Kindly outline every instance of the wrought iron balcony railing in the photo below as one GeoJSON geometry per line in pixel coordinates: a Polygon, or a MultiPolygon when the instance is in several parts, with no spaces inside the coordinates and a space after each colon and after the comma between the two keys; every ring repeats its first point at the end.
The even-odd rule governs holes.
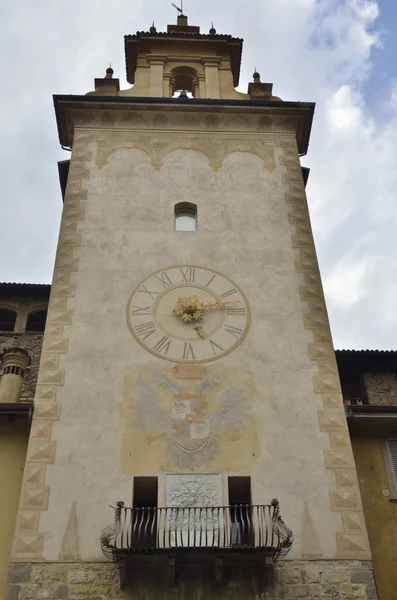
{"type": "Polygon", "coordinates": [[[239,505],[216,507],[208,507],[126,508],[123,502],[118,502],[116,508],[112,507],[115,513],[114,524],[103,531],[101,537],[101,544],[104,555],[109,559],[115,561],[122,560],[138,553],[144,553],[168,551],[210,549],[217,551],[238,551],[255,550],[262,551],[275,560],[287,554],[292,546],[293,538],[292,532],[284,523],[279,514],[279,503],[274,499],[270,505],[239,505]]]}

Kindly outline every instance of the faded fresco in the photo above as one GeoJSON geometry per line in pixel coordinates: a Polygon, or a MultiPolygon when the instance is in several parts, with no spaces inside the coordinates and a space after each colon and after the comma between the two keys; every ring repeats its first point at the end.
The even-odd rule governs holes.
{"type": "Polygon", "coordinates": [[[166,471],[178,471],[187,469],[237,472],[250,470],[253,462],[258,456],[257,437],[251,413],[251,407],[254,389],[251,373],[234,368],[193,365],[179,365],[161,368],[149,365],[130,368],[125,375],[123,411],[124,421],[122,460],[124,472],[138,475],[166,471]]]}

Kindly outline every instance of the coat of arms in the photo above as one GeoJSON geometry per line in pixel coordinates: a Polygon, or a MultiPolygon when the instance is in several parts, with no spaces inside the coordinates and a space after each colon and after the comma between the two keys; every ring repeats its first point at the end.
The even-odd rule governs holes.
{"type": "Polygon", "coordinates": [[[196,452],[204,448],[208,440],[210,433],[210,426],[209,405],[204,396],[197,394],[175,394],[172,401],[171,414],[172,430],[175,443],[178,447],[187,452],[196,452]]]}
{"type": "Polygon", "coordinates": [[[239,468],[246,462],[250,464],[256,451],[256,435],[250,407],[253,391],[251,374],[243,370],[195,365],[179,365],[171,369],[159,369],[152,366],[130,370],[126,385],[125,412],[126,418],[123,445],[125,471],[138,473],[147,468],[157,470],[205,467],[212,465],[217,456],[223,456],[222,460],[226,465],[238,458],[239,468]],[[229,453],[233,446],[235,452],[229,453]]]}

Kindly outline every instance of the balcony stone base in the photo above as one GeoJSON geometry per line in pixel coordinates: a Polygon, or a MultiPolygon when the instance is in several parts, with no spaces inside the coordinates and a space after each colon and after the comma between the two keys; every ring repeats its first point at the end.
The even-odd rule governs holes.
{"type": "Polygon", "coordinates": [[[6,600],[146,600],[159,598],[166,600],[282,600],[302,599],[315,600],[378,600],[374,582],[371,562],[346,560],[342,561],[304,561],[284,560],[274,565],[273,580],[271,585],[265,583],[257,569],[243,568],[233,568],[232,572],[225,571],[221,583],[215,583],[212,573],[192,568],[178,572],[176,586],[170,587],[167,583],[167,574],[149,570],[142,573],[137,573],[130,588],[121,592],[118,565],[113,563],[20,563],[11,565],[6,600]]]}

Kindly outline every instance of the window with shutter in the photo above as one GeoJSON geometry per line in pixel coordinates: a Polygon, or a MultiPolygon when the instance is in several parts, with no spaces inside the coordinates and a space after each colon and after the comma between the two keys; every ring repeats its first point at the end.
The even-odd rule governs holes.
{"type": "Polygon", "coordinates": [[[397,488],[397,438],[390,438],[386,440],[387,450],[391,469],[393,476],[393,481],[396,488],[397,488]]]}

